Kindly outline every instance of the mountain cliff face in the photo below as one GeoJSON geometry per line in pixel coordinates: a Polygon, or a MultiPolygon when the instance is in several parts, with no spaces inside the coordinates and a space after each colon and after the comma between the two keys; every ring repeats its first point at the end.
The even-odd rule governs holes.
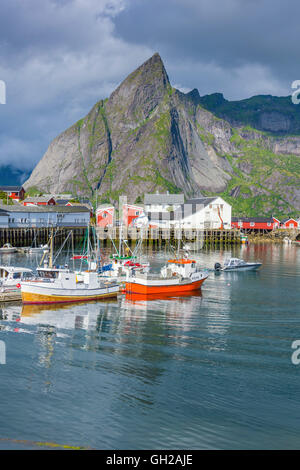
{"type": "Polygon", "coordinates": [[[171,87],[166,71],[159,55],[155,55],[127,77],[108,99],[99,101],[86,116],[53,140],[44,156],[38,164],[25,184],[26,189],[35,187],[44,192],[71,192],[75,195],[83,195],[93,198],[98,190],[98,201],[116,203],[120,195],[125,194],[131,203],[146,192],[162,191],[183,192],[188,196],[203,194],[220,194],[232,204],[236,213],[249,215],[259,213],[296,214],[300,209],[300,137],[276,136],[262,132],[235,121],[235,128],[229,119],[221,119],[204,107],[208,107],[196,89],[186,94],[171,87]]]}

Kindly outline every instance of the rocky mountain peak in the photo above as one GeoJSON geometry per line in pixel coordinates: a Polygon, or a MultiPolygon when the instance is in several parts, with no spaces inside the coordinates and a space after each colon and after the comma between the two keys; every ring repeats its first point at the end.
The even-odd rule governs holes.
{"type": "Polygon", "coordinates": [[[112,108],[118,108],[118,113],[123,110],[126,116],[136,119],[146,119],[153,110],[161,101],[170,87],[169,79],[160,55],[156,52],[151,58],[146,61],[127,77],[111,95],[108,102],[108,106],[112,108]]]}

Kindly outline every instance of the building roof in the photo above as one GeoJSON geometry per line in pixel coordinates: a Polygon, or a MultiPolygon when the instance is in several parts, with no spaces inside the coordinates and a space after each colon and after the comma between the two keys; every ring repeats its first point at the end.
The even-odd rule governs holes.
{"type": "Polygon", "coordinates": [[[3,211],[0,209],[0,217],[8,217],[9,214],[7,212],[3,211]]]}
{"type": "Polygon", "coordinates": [[[97,211],[103,209],[113,208],[114,210],[114,206],[111,204],[100,204],[102,205],[98,205],[97,210],[96,208],[97,211]]]}
{"type": "Polygon", "coordinates": [[[168,205],[177,204],[183,204],[184,202],[184,194],[170,194],[168,193],[164,194],[160,194],[156,193],[158,194],[145,194],[144,197],[144,204],[154,204],[152,205],[159,204],[170,204],[168,205]]]}
{"type": "Polygon", "coordinates": [[[28,203],[26,202],[34,203],[43,202],[47,202],[52,199],[54,199],[53,196],[46,197],[44,196],[37,196],[35,197],[28,197],[25,199],[24,199],[23,203],[28,203]]]}
{"type": "Polygon", "coordinates": [[[272,223],[274,222],[273,217],[232,217],[232,222],[238,222],[243,221],[241,222],[246,222],[267,223],[272,223]]]}
{"type": "Polygon", "coordinates": [[[20,186],[0,186],[0,191],[7,192],[17,192],[22,191],[20,190],[24,187],[20,186]]]}
{"type": "Polygon", "coordinates": [[[288,217],[290,218],[286,218],[281,221],[282,225],[283,224],[291,220],[292,221],[298,222],[296,221],[298,220],[292,217],[288,217]]]}
{"type": "Polygon", "coordinates": [[[59,205],[51,206],[42,206],[44,205],[37,206],[31,205],[33,206],[26,206],[19,204],[21,205],[4,205],[0,206],[0,210],[9,213],[14,212],[18,213],[19,212],[30,213],[28,212],[47,213],[51,212],[54,213],[67,213],[90,212],[89,208],[85,206],[57,206],[59,205]]]}
{"type": "Polygon", "coordinates": [[[188,200],[187,200],[185,204],[194,204],[206,206],[210,204],[219,197],[217,196],[213,197],[204,197],[192,198],[188,200]]]}
{"type": "Polygon", "coordinates": [[[55,200],[56,202],[56,204],[61,205],[66,205],[69,201],[69,199],[59,199],[55,200]]]}

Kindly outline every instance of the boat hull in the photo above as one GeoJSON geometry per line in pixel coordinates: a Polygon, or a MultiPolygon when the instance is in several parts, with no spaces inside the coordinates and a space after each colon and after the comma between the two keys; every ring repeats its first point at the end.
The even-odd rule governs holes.
{"type": "Polygon", "coordinates": [[[77,289],[47,289],[36,286],[26,286],[22,285],[21,295],[23,304],[27,305],[30,304],[43,304],[72,303],[85,302],[104,299],[117,296],[119,291],[119,286],[114,286],[98,289],[86,289],[79,293],[77,289]]]}
{"type": "Polygon", "coordinates": [[[246,271],[252,271],[256,270],[260,268],[262,264],[260,263],[255,264],[242,266],[231,267],[227,268],[223,268],[223,271],[226,272],[246,271]]]}
{"type": "Polygon", "coordinates": [[[155,285],[148,285],[136,282],[126,282],[125,289],[126,293],[142,294],[146,295],[157,294],[170,294],[191,293],[196,290],[200,288],[204,281],[205,281],[206,277],[197,281],[188,283],[181,284],[179,283],[175,284],[155,285]]]}

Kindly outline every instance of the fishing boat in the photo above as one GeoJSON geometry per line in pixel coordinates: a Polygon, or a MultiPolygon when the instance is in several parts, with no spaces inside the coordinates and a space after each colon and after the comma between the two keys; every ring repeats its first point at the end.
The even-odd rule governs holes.
{"type": "Polygon", "coordinates": [[[29,254],[40,253],[48,252],[49,251],[49,247],[46,243],[45,245],[42,245],[34,247],[30,247],[28,250],[28,252],[29,254]]]}
{"type": "MultiPolygon", "coordinates": [[[[29,281],[21,281],[20,285],[23,304],[50,304],[57,303],[86,302],[92,300],[97,300],[109,297],[117,297],[119,290],[119,286],[116,282],[104,281],[99,278],[97,271],[88,270],[84,271],[76,272],[67,266],[61,267],[55,266],[53,262],[53,233],[50,240],[50,251],[48,257],[50,259],[45,258],[44,266],[37,269],[37,277],[29,281]]],[[[60,250],[62,249],[68,238],[67,237],[60,250]]]]}
{"type": "Polygon", "coordinates": [[[153,274],[140,270],[136,272],[132,269],[126,280],[125,289],[127,293],[144,294],[170,294],[191,293],[200,288],[203,283],[208,276],[208,272],[203,270],[198,267],[196,261],[189,259],[184,258],[180,259],[169,259],[166,265],[162,268],[158,274],[153,274]]]}
{"type": "Polygon", "coordinates": [[[34,274],[32,270],[28,268],[8,266],[0,266],[0,286],[2,290],[15,289],[19,286],[20,281],[34,278],[34,274]]]}
{"type": "Polygon", "coordinates": [[[16,253],[18,251],[17,248],[13,247],[10,243],[7,243],[3,245],[4,246],[0,248],[0,254],[7,254],[16,253]]]}
{"type": "Polygon", "coordinates": [[[224,262],[224,266],[223,266],[219,263],[215,263],[215,271],[243,271],[256,270],[260,268],[262,264],[261,262],[247,262],[241,259],[235,258],[230,258],[224,262]]]}
{"type": "Polygon", "coordinates": [[[109,297],[117,297],[119,290],[119,284],[107,281],[101,282],[96,272],[87,271],[83,273],[83,278],[79,279],[75,272],[67,269],[49,269],[45,268],[38,271],[38,276],[35,280],[21,282],[21,293],[23,304],[45,304],[79,302],[84,302],[92,300],[97,300],[109,297]]]}

